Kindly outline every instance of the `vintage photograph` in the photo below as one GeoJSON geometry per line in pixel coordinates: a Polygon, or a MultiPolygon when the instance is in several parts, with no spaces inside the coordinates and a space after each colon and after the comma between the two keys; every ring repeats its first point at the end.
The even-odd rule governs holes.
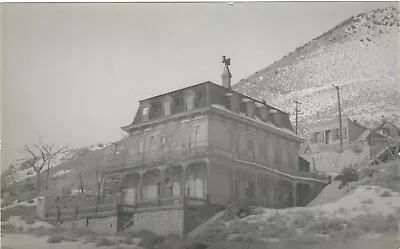
{"type": "Polygon", "coordinates": [[[92,249],[99,248],[124,249],[400,249],[400,23],[399,2],[278,2],[231,2],[76,3],[2,3],[0,7],[1,27],[1,249],[92,249]]]}

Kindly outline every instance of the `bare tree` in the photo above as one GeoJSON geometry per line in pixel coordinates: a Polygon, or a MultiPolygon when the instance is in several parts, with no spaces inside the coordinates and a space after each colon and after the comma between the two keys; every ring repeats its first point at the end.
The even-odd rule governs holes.
{"type": "Polygon", "coordinates": [[[97,191],[97,202],[98,206],[100,204],[101,196],[101,187],[104,182],[105,178],[105,175],[103,170],[96,169],[95,171],[96,175],[97,191]]]}
{"type": "MultiPolygon", "coordinates": [[[[75,161],[76,168],[78,171],[81,167],[82,165],[82,161],[81,157],[87,152],[81,151],[77,151],[72,158],[73,161],[75,161]]],[[[77,175],[79,182],[79,190],[83,196],[84,192],[83,181],[82,171],[79,171],[77,175]]]]}
{"type": "Polygon", "coordinates": [[[40,193],[40,177],[43,169],[47,164],[46,191],[48,187],[48,180],[50,172],[51,165],[51,161],[55,158],[57,154],[61,153],[68,147],[63,147],[56,151],[54,151],[54,145],[45,144],[39,139],[38,144],[34,144],[32,149],[26,145],[24,147],[24,151],[30,154],[32,158],[25,159],[21,159],[26,161],[29,165],[35,172],[37,177],[37,192],[40,193]]]}
{"type": "Polygon", "coordinates": [[[82,173],[83,172],[79,172],[78,175],[79,180],[80,184],[80,188],[79,186],[82,196],[84,193],[83,180],[82,173]]]}

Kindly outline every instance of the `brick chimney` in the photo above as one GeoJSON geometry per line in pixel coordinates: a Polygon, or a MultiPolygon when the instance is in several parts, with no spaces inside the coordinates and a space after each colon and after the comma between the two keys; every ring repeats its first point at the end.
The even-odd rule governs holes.
{"type": "Polygon", "coordinates": [[[222,63],[224,63],[224,68],[222,76],[221,75],[222,81],[222,86],[227,87],[225,88],[231,89],[231,80],[232,76],[229,69],[230,63],[230,58],[226,58],[226,56],[223,56],[222,59],[222,63]]]}

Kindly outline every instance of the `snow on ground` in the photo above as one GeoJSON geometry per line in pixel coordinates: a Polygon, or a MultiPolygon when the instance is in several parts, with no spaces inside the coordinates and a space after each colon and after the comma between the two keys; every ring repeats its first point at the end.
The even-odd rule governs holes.
{"type": "MultiPolygon", "coordinates": [[[[82,193],[81,189],[71,189],[71,195],[78,195],[82,193]]],[[[88,191],[84,190],[85,195],[86,194],[91,193],[91,191],[88,191]]]]}
{"type": "Polygon", "coordinates": [[[18,216],[10,216],[8,220],[6,222],[2,222],[2,225],[7,224],[12,225],[17,228],[20,228],[20,231],[27,231],[31,229],[44,228],[49,229],[54,228],[54,226],[48,223],[41,221],[35,221],[35,222],[31,224],[25,223],[27,222],[23,220],[18,216]]]}
{"type": "Polygon", "coordinates": [[[102,149],[107,147],[111,145],[111,143],[106,144],[98,143],[100,144],[90,146],[89,149],[89,150],[94,151],[102,149]]]}
{"type": "Polygon", "coordinates": [[[59,171],[52,176],[57,177],[59,177],[67,174],[73,171],[69,170],[61,170],[59,171]]]}
{"type": "MultiPolygon", "coordinates": [[[[50,162],[50,168],[52,168],[56,167],[60,165],[65,161],[71,160],[73,156],[74,152],[74,150],[69,150],[62,153],[56,155],[50,162]]],[[[21,170],[17,170],[15,177],[15,182],[19,182],[30,177],[36,176],[36,174],[32,168],[27,168],[29,169],[21,170]]],[[[42,164],[43,160],[38,160],[35,165],[38,166],[42,164]]],[[[47,170],[47,165],[45,167],[47,170]]]]}
{"type": "Polygon", "coordinates": [[[349,182],[347,186],[340,189],[339,188],[340,183],[341,185],[341,181],[332,181],[331,184],[327,185],[321,192],[313,201],[308,204],[309,208],[311,206],[322,205],[328,203],[332,203],[337,201],[351,192],[353,192],[356,187],[363,184],[364,182],[368,181],[368,178],[366,178],[355,182],[349,182]]]}
{"type": "Polygon", "coordinates": [[[386,215],[395,214],[400,208],[400,193],[376,186],[364,185],[360,186],[351,193],[345,196],[333,203],[328,203],[304,208],[300,207],[291,208],[279,210],[273,209],[264,209],[262,215],[250,216],[244,220],[260,222],[267,222],[269,218],[277,213],[290,216],[295,214],[300,211],[310,211],[314,214],[320,214],[328,218],[344,218],[349,219],[364,215],[372,215],[374,214],[388,216],[386,215]],[[387,196],[383,193],[388,193],[387,196]]]}
{"type": "MultiPolygon", "coordinates": [[[[196,237],[212,241],[216,238],[229,239],[244,241],[251,240],[262,241],[275,244],[276,248],[287,243],[306,243],[312,242],[319,247],[309,247],[305,244],[300,248],[317,248],[322,249],[326,243],[334,243],[349,239],[352,240],[359,240],[368,235],[386,235],[395,233],[396,230],[400,231],[399,223],[400,219],[400,193],[379,186],[365,185],[355,185],[351,191],[341,198],[339,194],[334,198],[340,198],[335,202],[322,204],[309,207],[298,207],[282,209],[258,208],[255,215],[251,215],[241,219],[236,219],[226,222],[220,220],[210,225],[206,231],[201,231],[196,237]]],[[[356,246],[352,248],[364,248],[356,246]]],[[[294,248],[293,245],[287,248],[294,248]]]]}

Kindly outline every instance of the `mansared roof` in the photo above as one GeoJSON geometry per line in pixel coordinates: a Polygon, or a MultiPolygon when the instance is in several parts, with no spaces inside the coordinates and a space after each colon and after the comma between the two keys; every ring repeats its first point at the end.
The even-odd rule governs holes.
{"type": "MultiPolygon", "coordinates": [[[[181,98],[184,91],[190,89],[196,92],[200,93],[197,102],[196,108],[200,108],[217,104],[218,105],[224,105],[225,98],[224,97],[228,94],[234,94],[239,96],[244,99],[252,100],[258,107],[265,106],[269,108],[277,111],[281,113],[282,127],[283,127],[293,132],[293,127],[290,121],[288,113],[266,104],[266,103],[250,97],[243,94],[219,85],[209,81],[207,81],[202,83],[183,88],[149,98],[138,101],[141,103],[146,102],[144,101],[154,103],[152,107],[160,109],[163,107],[160,104],[161,99],[167,95],[172,96],[177,99],[176,103],[172,108],[172,113],[174,113],[174,109],[182,109],[184,104],[181,98]]],[[[141,117],[142,116],[140,106],[132,123],[128,126],[122,127],[123,129],[129,126],[140,124],[142,120],[141,117]]]]}

